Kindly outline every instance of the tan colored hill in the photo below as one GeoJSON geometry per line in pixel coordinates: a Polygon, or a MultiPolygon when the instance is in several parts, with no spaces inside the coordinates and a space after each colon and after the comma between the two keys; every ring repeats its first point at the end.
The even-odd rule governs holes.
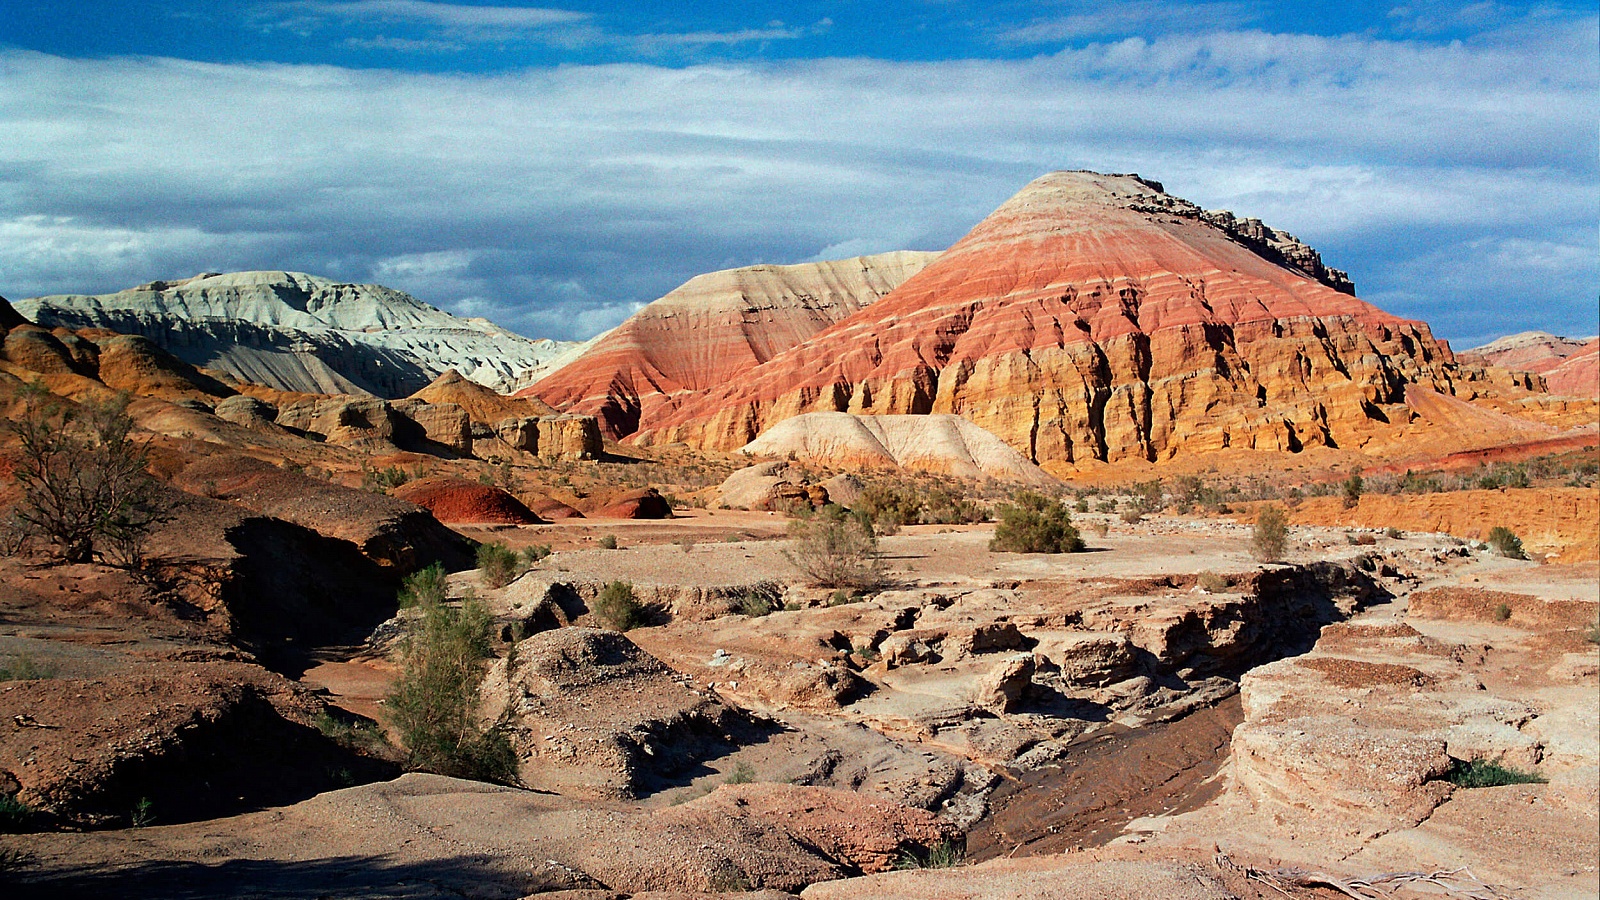
{"type": "Polygon", "coordinates": [[[753,455],[793,458],[828,466],[847,468],[875,467],[916,469],[975,479],[991,478],[1037,485],[1055,480],[1000,439],[959,416],[940,414],[917,416],[862,416],[836,412],[817,412],[786,419],[741,449],[753,455]]]}
{"type": "Polygon", "coordinates": [[[939,254],[902,251],[833,261],[782,266],[762,265],[702,274],[645,307],[597,342],[577,360],[518,394],[538,396],[561,409],[598,415],[607,436],[620,439],[653,419],[666,401],[686,392],[704,391],[731,383],[748,371],[870,305],[926,266],[939,254]]]}
{"type": "Polygon", "coordinates": [[[676,399],[642,422],[636,441],[647,444],[681,441],[718,450],[740,447],[785,418],[817,410],[872,414],[955,413],[994,433],[1034,462],[1071,468],[1095,461],[1151,460],[1230,447],[1293,451],[1312,446],[1354,446],[1405,413],[1404,387],[1413,382],[1448,393],[1452,390],[1451,354],[1422,323],[1400,319],[1343,292],[1349,282],[1322,266],[1308,248],[1264,227],[1291,255],[1251,236],[1229,215],[1206,212],[1137,177],[1060,171],[1034,181],[891,295],[729,383],[676,399]]]}
{"type": "Polygon", "coordinates": [[[462,408],[473,422],[491,425],[509,418],[535,418],[556,413],[549,405],[534,397],[515,398],[500,394],[485,386],[469,380],[452,369],[442,374],[427,386],[411,395],[409,399],[420,400],[430,404],[454,404],[462,408]]]}

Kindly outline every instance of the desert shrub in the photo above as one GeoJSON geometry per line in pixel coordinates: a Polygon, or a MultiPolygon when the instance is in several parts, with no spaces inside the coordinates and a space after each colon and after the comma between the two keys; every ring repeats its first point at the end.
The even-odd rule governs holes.
{"type": "Polygon", "coordinates": [[[877,537],[871,521],[863,515],[847,515],[837,506],[830,505],[821,512],[791,521],[789,528],[789,547],[784,550],[785,557],[815,583],[824,587],[866,590],[881,584],[885,575],[885,567],[878,549],[877,537]]]}
{"type": "Polygon", "coordinates": [[[882,485],[875,484],[864,488],[853,509],[862,513],[870,519],[876,533],[893,534],[901,527],[920,523],[924,504],[915,489],[894,485],[882,485]]]}
{"type": "Polygon", "coordinates": [[[1135,505],[1127,505],[1118,515],[1120,520],[1126,524],[1136,524],[1144,520],[1144,512],[1135,505]]]}
{"type": "Polygon", "coordinates": [[[1546,783],[1547,779],[1539,775],[1504,767],[1494,762],[1479,760],[1466,761],[1453,759],[1451,768],[1444,778],[1453,784],[1468,789],[1532,783],[1546,783]]]}
{"type": "Polygon", "coordinates": [[[729,785],[753,783],[756,779],[756,773],[754,769],[749,763],[741,761],[735,765],[732,771],[727,777],[725,781],[729,785]]]}
{"type": "Polygon", "coordinates": [[[0,682],[13,681],[46,680],[56,677],[56,671],[53,666],[38,664],[29,654],[18,654],[10,657],[4,664],[0,664],[0,682]]]}
{"type": "Polygon", "coordinates": [[[1113,513],[1117,511],[1118,503],[1117,499],[1113,497],[1109,497],[1095,505],[1095,511],[1099,513],[1113,513]]]}
{"type": "Polygon", "coordinates": [[[1286,553],[1288,537],[1287,518],[1283,510],[1274,505],[1267,505],[1260,509],[1252,532],[1251,551],[1254,557],[1263,562],[1271,562],[1281,560],[1286,553]]]}
{"type": "Polygon", "coordinates": [[[1227,591],[1231,585],[1226,577],[1208,571],[1200,573],[1197,577],[1197,586],[1211,593],[1221,593],[1227,591]]]}
{"type": "Polygon", "coordinates": [[[1131,490],[1133,495],[1130,499],[1131,505],[1141,513],[1148,514],[1157,512],[1164,508],[1164,489],[1163,482],[1160,478],[1149,481],[1134,483],[1131,490]]]}
{"type": "Polygon", "coordinates": [[[644,608],[637,600],[631,583],[622,581],[612,581],[606,585],[592,605],[592,611],[603,626],[613,631],[624,632],[647,623],[644,608]]]}
{"type": "Polygon", "coordinates": [[[375,469],[363,466],[362,473],[362,488],[370,491],[386,493],[391,490],[407,483],[411,480],[411,475],[399,466],[392,465],[382,469],[375,469]]]}
{"type": "Polygon", "coordinates": [[[388,742],[377,723],[342,711],[335,712],[331,709],[325,709],[312,718],[312,726],[323,735],[343,747],[365,753],[377,752],[388,746],[388,742]]]}
{"type": "Polygon", "coordinates": [[[1386,528],[1384,532],[1385,536],[1391,539],[1400,539],[1404,537],[1404,532],[1393,526],[1386,528]]]}
{"type": "Polygon", "coordinates": [[[482,583],[491,588],[502,588],[518,575],[518,555],[504,544],[497,542],[484,542],[477,547],[476,561],[482,583]]]}
{"type": "Polygon", "coordinates": [[[941,488],[935,488],[928,491],[920,515],[920,522],[924,524],[975,524],[986,520],[987,512],[983,506],[963,496],[941,488]]]}
{"type": "Polygon", "coordinates": [[[1593,644],[1600,644],[1600,620],[1597,620],[1594,624],[1589,627],[1585,633],[1585,640],[1593,644]]]}
{"type": "Polygon", "coordinates": [[[411,574],[404,579],[398,597],[399,607],[404,608],[441,604],[445,602],[448,592],[447,575],[441,563],[435,563],[427,567],[411,574]]]}
{"type": "Polygon", "coordinates": [[[988,548],[993,552],[1044,553],[1079,552],[1086,548],[1077,529],[1071,525],[1070,513],[1064,503],[1029,491],[1017,493],[1012,503],[1003,503],[998,508],[1000,519],[988,548]]]}
{"type": "Polygon", "coordinates": [[[520,554],[522,567],[527,568],[532,567],[551,555],[553,549],[547,544],[534,544],[523,548],[520,554]]]}
{"type": "Polygon", "coordinates": [[[1503,602],[1496,605],[1493,611],[1493,616],[1496,621],[1503,622],[1507,621],[1511,618],[1512,610],[1508,604],[1503,602]]]}
{"type": "Polygon", "coordinates": [[[613,534],[606,534],[599,538],[598,544],[601,549],[614,550],[618,548],[618,538],[613,534]]]}
{"type": "Polygon", "coordinates": [[[949,868],[961,865],[964,860],[964,850],[958,843],[946,839],[929,848],[916,847],[902,849],[896,863],[896,869],[949,868]]]}
{"type": "Polygon", "coordinates": [[[1363,490],[1363,479],[1359,473],[1353,473],[1343,481],[1341,487],[1343,508],[1352,509],[1358,507],[1363,490]]]}
{"type": "Polygon", "coordinates": [[[13,475],[22,495],[15,516],[28,530],[50,541],[55,558],[68,563],[89,562],[98,548],[109,563],[141,568],[143,540],[154,526],[171,519],[171,502],[163,498],[158,482],[146,473],[149,442],[139,443],[130,436],[134,425],[127,413],[128,396],[125,391],[108,400],[85,399],[74,408],[49,394],[38,384],[23,387],[23,415],[3,426],[17,438],[19,449],[13,464],[13,475]]]}
{"type": "Polygon", "coordinates": [[[20,800],[13,794],[0,794],[0,833],[18,833],[28,830],[36,816],[36,811],[20,800]]]}
{"type": "Polygon", "coordinates": [[[1486,540],[1487,546],[1497,554],[1503,557],[1518,559],[1526,559],[1527,557],[1520,538],[1508,528],[1501,526],[1495,526],[1490,531],[1486,540]]]}
{"type": "Polygon", "coordinates": [[[1202,476],[1181,476],[1175,480],[1173,492],[1173,504],[1180,513],[1187,513],[1197,509],[1217,510],[1224,505],[1222,490],[1206,481],[1202,476]]]}
{"type": "Polygon", "coordinates": [[[429,598],[419,603],[419,614],[411,621],[401,647],[402,667],[392,693],[386,698],[386,708],[408,754],[408,768],[450,776],[509,783],[516,781],[516,756],[504,731],[498,727],[484,728],[479,719],[479,689],[485,673],[485,661],[490,655],[490,615],[481,603],[470,596],[457,608],[429,598]]]}
{"type": "Polygon", "coordinates": [[[674,542],[681,548],[684,553],[690,553],[697,544],[697,540],[692,537],[683,537],[674,542]]]}
{"type": "Polygon", "coordinates": [[[784,608],[780,586],[772,582],[762,582],[742,590],[735,599],[735,606],[739,614],[751,617],[761,617],[784,608]]]}
{"type": "Polygon", "coordinates": [[[1088,513],[1090,510],[1090,505],[1088,499],[1085,497],[1079,497],[1074,504],[1074,511],[1078,513],[1088,513]]]}

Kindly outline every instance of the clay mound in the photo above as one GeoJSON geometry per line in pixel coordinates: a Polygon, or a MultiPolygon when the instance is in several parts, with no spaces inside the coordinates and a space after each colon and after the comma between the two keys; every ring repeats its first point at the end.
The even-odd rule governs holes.
{"type": "Polygon", "coordinates": [[[600,507],[593,512],[594,516],[604,518],[640,519],[666,519],[673,518],[673,512],[669,503],[655,487],[633,490],[607,498],[600,507]]]}
{"type": "Polygon", "coordinates": [[[878,300],[928,264],[937,254],[902,251],[835,261],[782,266],[763,265],[702,274],[640,310],[577,359],[519,395],[535,394],[560,409],[597,415],[608,438],[621,438],[655,418],[655,411],[678,392],[705,390],[720,386],[878,300]]]}
{"type": "Polygon", "coordinates": [[[442,523],[488,523],[520,525],[541,523],[541,519],[514,496],[500,488],[460,479],[440,477],[410,482],[395,489],[394,496],[427,509],[442,523]]]}
{"type": "Polygon", "coordinates": [[[170,400],[193,399],[212,402],[216,399],[235,395],[235,390],[162,349],[148,339],[132,335],[111,335],[95,339],[98,350],[98,378],[108,386],[140,396],[170,400]]]}
{"type": "Polygon", "coordinates": [[[714,695],[684,685],[672,670],[619,633],[590,628],[565,627],[537,634],[516,644],[515,652],[492,666],[483,688],[488,719],[508,722],[508,731],[521,761],[521,775],[527,786],[590,798],[633,798],[709,756],[720,756],[734,747],[739,735],[753,736],[753,726],[714,695]]]}
{"type": "Polygon", "coordinates": [[[259,512],[311,528],[323,534],[351,541],[378,564],[406,574],[437,562],[454,572],[474,566],[473,546],[464,538],[443,526],[430,511],[413,502],[343,486],[284,469],[252,457],[223,454],[194,462],[172,480],[175,487],[240,504],[259,512]]]}
{"type": "Polygon", "coordinates": [[[1488,448],[1549,439],[1561,434],[1558,428],[1481,407],[1418,385],[1407,385],[1404,391],[1405,404],[1433,429],[1436,442],[1440,433],[1448,433],[1453,439],[1450,444],[1464,450],[1488,448]]]}
{"type": "Polygon", "coordinates": [[[795,458],[833,467],[882,467],[920,470],[973,479],[992,478],[1035,485],[1051,484],[1056,480],[992,434],[959,416],[946,414],[861,416],[838,412],[818,412],[784,420],[740,450],[753,455],[795,458]]]}
{"type": "Polygon", "coordinates": [[[453,368],[442,374],[427,386],[411,395],[408,399],[420,400],[430,404],[453,404],[465,410],[472,422],[489,426],[509,418],[534,418],[555,413],[554,409],[537,398],[514,398],[497,393],[493,389],[464,378],[453,368]]]}
{"type": "Polygon", "coordinates": [[[636,441],[644,445],[682,441],[704,448],[735,450],[786,418],[817,410],[870,414],[956,413],[999,437],[1033,462],[1073,466],[1094,461],[1147,461],[1229,447],[1296,451],[1309,446],[1356,446],[1398,410],[1408,381],[1450,390],[1451,356],[1422,323],[1399,319],[1343,292],[1347,286],[1306,247],[1256,223],[1202,210],[1137,177],[1060,171],[1034,181],[891,295],[722,386],[682,396],[642,421],[636,441]]]}
{"type": "Polygon", "coordinates": [[[584,514],[574,507],[560,500],[541,494],[527,493],[519,496],[520,500],[532,511],[543,520],[550,521],[557,521],[575,518],[584,518],[584,514]]]}
{"type": "Polygon", "coordinates": [[[3,359],[22,370],[42,374],[84,374],[82,367],[75,361],[70,350],[59,338],[42,328],[24,322],[12,327],[5,333],[3,344],[3,359]]]}
{"type": "Polygon", "coordinates": [[[1474,365],[1491,365],[1510,370],[1543,374],[1594,342],[1564,337],[1538,331],[1529,331],[1502,337],[1482,346],[1460,352],[1457,357],[1462,363],[1474,365]]]}

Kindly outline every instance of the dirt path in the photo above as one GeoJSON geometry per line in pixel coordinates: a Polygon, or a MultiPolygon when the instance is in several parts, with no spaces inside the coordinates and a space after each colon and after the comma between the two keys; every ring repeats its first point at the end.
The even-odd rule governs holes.
{"type": "Polygon", "coordinates": [[[1236,694],[1216,706],[1198,711],[1176,721],[1129,729],[1119,726],[1076,742],[1062,763],[1023,774],[1019,780],[1005,782],[990,799],[990,813],[968,833],[968,857],[977,861],[1003,856],[1033,856],[1102,845],[1118,836],[1126,824],[1139,817],[1192,810],[1213,798],[1220,788],[1213,778],[1226,758],[1233,728],[1243,720],[1240,701],[1236,694]]]}

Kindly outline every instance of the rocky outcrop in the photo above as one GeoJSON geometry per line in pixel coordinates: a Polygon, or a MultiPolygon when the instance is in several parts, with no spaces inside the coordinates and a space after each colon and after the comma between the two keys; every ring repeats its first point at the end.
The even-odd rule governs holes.
{"type": "Polygon", "coordinates": [[[471,455],[473,447],[472,421],[465,409],[453,403],[433,403],[415,399],[394,401],[393,408],[423,430],[426,439],[464,455],[471,455]]]}
{"type": "Polygon", "coordinates": [[[434,405],[452,404],[464,410],[474,424],[492,425],[505,419],[537,417],[556,413],[554,409],[536,398],[515,398],[504,395],[486,386],[467,379],[452,368],[442,374],[427,386],[411,395],[409,399],[434,405]]]}
{"type": "Polygon", "coordinates": [[[564,414],[541,417],[538,421],[537,451],[540,457],[549,460],[592,460],[600,458],[603,452],[602,438],[596,417],[587,415],[564,414]]]}
{"type": "Polygon", "coordinates": [[[531,453],[538,453],[538,417],[514,417],[496,421],[492,426],[493,434],[511,449],[531,453]]]}
{"type": "Polygon", "coordinates": [[[1451,391],[1450,353],[1421,323],[1402,320],[1320,282],[1278,255],[1265,255],[1205,219],[1202,211],[1135,177],[1061,171],[1036,180],[889,296],[750,371],[733,383],[681,395],[644,420],[634,440],[647,445],[681,441],[708,448],[737,449],[784,419],[819,410],[870,415],[955,413],[996,435],[1033,462],[1071,466],[1097,461],[1160,460],[1180,453],[1236,448],[1296,451],[1308,446],[1353,446],[1400,415],[1407,383],[1451,391]]]}
{"type": "Polygon", "coordinates": [[[389,398],[409,396],[449,369],[457,370],[473,381],[504,391],[523,387],[561,364],[585,344],[523,338],[481,319],[455,317],[403,293],[377,285],[345,284],[301,273],[262,271],[203,275],[176,281],[157,281],[112,294],[47,296],[17,302],[17,311],[46,327],[97,328],[144,336],[185,362],[223,372],[240,380],[283,390],[311,393],[366,393],[389,398]]]}
{"type": "Polygon", "coordinates": [[[938,255],[933,253],[896,252],[834,261],[783,266],[761,265],[700,275],[640,310],[572,363],[521,394],[537,395],[560,409],[597,415],[607,437],[621,438],[656,418],[658,408],[679,394],[717,388],[887,295],[938,255]]]}
{"type": "Polygon", "coordinates": [[[517,643],[512,654],[492,666],[482,688],[488,720],[505,722],[520,759],[522,779],[528,786],[578,796],[613,799],[638,796],[662,778],[684,770],[708,754],[725,752],[734,743],[736,731],[750,728],[740,715],[713,695],[685,685],[673,671],[619,633],[597,629],[569,627],[542,632],[517,643]]]}
{"type": "Polygon", "coordinates": [[[1055,480],[1000,439],[959,416],[946,414],[865,416],[836,412],[806,413],[781,422],[741,449],[750,455],[792,458],[835,468],[903,468],[973,479],[991,478],[1033,485],[1052,484],[1055,480]]]}

